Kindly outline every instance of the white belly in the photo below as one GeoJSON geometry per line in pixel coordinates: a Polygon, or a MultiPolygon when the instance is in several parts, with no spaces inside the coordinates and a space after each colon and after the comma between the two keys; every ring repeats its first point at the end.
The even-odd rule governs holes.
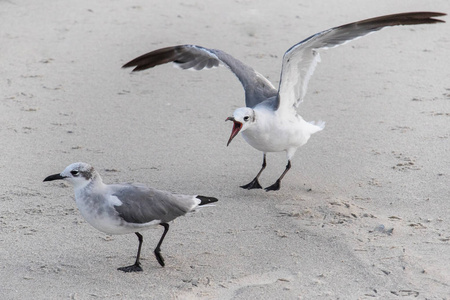
{"type": "Polygon", "coordinates": [[[293,151],[290,149],[296,149],[302,145],[306,144],[312,133],[318,131],[317,126],[316,126],[305,121],[300,117],[295,117],[288,120],[282,120],[274,118],[271,121],[266,119],[264,123],[256,123],[255,126],[250,127],[242,133],[244,140],[257,150],[264,152],[270,152],[293,151]]]}

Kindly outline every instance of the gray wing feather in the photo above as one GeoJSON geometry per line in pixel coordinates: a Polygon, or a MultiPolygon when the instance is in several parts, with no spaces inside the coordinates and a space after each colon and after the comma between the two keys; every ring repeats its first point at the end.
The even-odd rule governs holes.
{"type": "Polygon", "coordinates": [[[194,45],[178,45],[164,48],[153,51],[143,55],[127,63],[122,67],[134,67],[133,71],[140,71],[170,62],[174,63],[183,69],[192,69],[199,70],[217,67],[221,65],[225,65],[234,73],[241,83],[245,92],[246,107],[253,107],[268,98],[276,96],[278,92],[271,82],[262,75],[253,69],[225,52],[220,50],[210,49],[194,45]]]}
{"type": "Polygon", "coordinates": [[[308,82],[314,71],[317,64],[320,60],[318,49],[326,49],[335,47],[388,26],[422,24],[444,22],[442,20],[431,18],[446,15],[442,13],[428,12],[414,12],[389,15],[364,20],[332,28],[315,34],[293,46],[284,54],[279,88],[277,108],[296,109],[303,100],[306,93],[308,82]]]}
{"type": "Polygon", "coordinates": [[[133,184],[128,185],[120,185],[112,195],[117,197],[123,204],[119,206],[115,206],[116,210],[125,221],[131,223],[146,223],[155,220],[160,220],[163,222],[169,222],[178,217],[184,215],[192,209],[196,204],[192,196],[188,196],[172,194],[168,192],[158,190],[141,185],[133,184]]]}

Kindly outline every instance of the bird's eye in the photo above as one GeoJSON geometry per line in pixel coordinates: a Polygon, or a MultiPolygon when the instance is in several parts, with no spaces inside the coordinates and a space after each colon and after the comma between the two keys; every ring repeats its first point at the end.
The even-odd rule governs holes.
{"type": "Polygon", "coordinates": [[[248,121],[249,120],[249,116],[245,116],[243,119],[244,121],[248,121]]]}
{"type": "Polygon", "coordinates": [[[79,175],[79,171],[75,170],[74,170],[70,172],[73,176],[78,176],[79,175]]]}

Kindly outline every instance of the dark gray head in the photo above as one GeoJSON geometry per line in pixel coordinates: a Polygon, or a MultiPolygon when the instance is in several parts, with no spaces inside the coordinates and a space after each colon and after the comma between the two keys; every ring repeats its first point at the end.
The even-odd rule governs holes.
{"type": "Polygon", "coordinates": [[[63,179],[67,180],[74,185],[75,189],[83,187],[90,183],[93,179],[100,178],[98,174],[92,166],[86,163],[81,162],[77,162],[72,164],[65,168],[65,170],[58,174],[51,175],[45,178],[44,181],[51,181],[56,180],[63,179]]]}

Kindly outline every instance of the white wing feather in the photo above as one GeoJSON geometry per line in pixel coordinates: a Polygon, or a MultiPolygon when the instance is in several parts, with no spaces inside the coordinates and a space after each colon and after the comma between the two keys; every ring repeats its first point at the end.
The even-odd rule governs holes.
{"type": "Polygon", "coordinates": [[[318,50],[333,48],[347,43],[351,41],[388,26],[408,25],[444,22],[440,20],[431,17],[446,15],[442,13],[426,12],[412,12],[383,16],[347,24],[329,29],[315,34],[293,46],[284,54],[276,108],[284,110],[286,109],[295,111],[306,95],[307,87],[310,79],[320,59],[318,50]]]}

